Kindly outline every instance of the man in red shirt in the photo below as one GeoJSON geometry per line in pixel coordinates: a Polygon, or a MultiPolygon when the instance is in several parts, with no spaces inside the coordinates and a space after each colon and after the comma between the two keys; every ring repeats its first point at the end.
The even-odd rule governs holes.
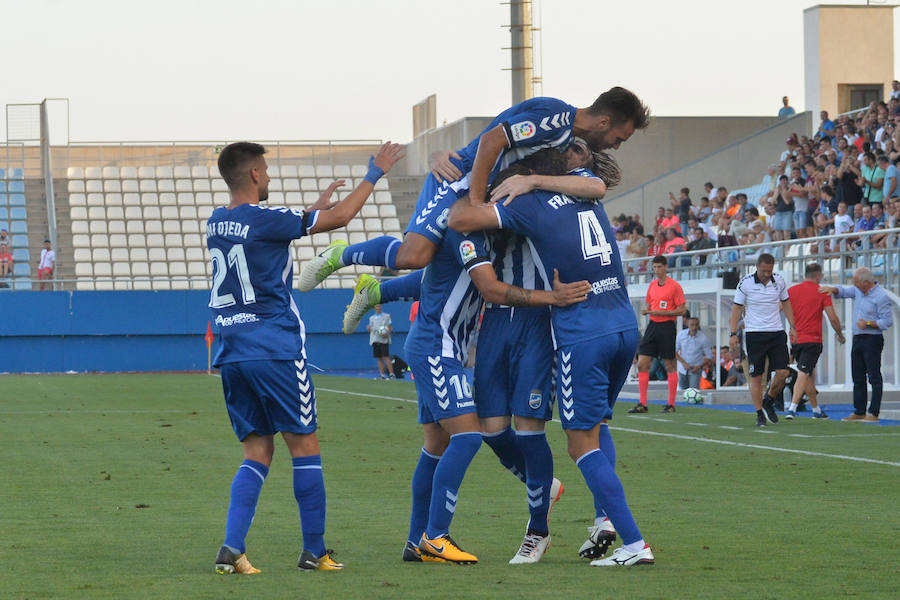
{"type": "Polygon", "coordinates": [[[822,311],[826,313],[840,343],[845,342],[841,324],[832,304],[830,294],[819,293],[819,286],[823,276],[822,267],[817,263],[808,263],[805,268],[805,280],[789,288],[788,293],[794,313],[794,319],[797,333],[793,343],[792,352],[795,356],[798,374],[793,390],[791,405],[785,414],[785,418],[790,420],[796,417],[796,412],[802,396],[806,393],[813,411],[813,418],[827,419],[827,416],[818,405],[816,395],[814,370],[823,347],[822,322],[822,311]]]}
{"type": "Polygon", "coordinates": [[[663,359],[667,373],[668,391],[668,402],[662,412],[670,413],[675,411],[675,397],[677,389],[678,377],[676,370],[676,354],[675,350],[677,317],[686,313],[686,300],[681,286],[674,279],[667,277],[667,259],[663,256],[656,256],[652,261],[652,268],[657,278],[649,284],[646,299],[647,306],[641,309],[641,315],[649,315],[650,321],[641,340],[638,350],[638,375],[640,394],[640,401],[629,413],[647,413],[647,395],[649,384],[649,371],[653,357],[659,357],[663,359]]]}
{"type": "MultiPolygon", "coordinates": [[[[5,279],[12,275],[14,262],[13,256],[9,253],[7,244],[3,243],[0,243],[0,278],[5,279]]],[[[9,285],[3,282],[2,287],[9,287],[9,285]]]]}

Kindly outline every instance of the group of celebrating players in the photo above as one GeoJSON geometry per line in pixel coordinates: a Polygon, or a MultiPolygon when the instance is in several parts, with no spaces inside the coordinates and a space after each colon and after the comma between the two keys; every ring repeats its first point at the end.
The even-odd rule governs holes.
{"type": "MultiPolygon", "coordinates": [[[[419,313],[406,339],[406,358],[414,375],[424,442],[412,479],[412,505],[409,533],[402,555],[404,561],[473,564],[479,559],[459,546],[448,534],[465,472],[484,440],[508,470],[525,484],[530,515],[525,537],[510,564],[538,562],[550,543],[548,514],[562,492],[544,430],[556,399],[571,458],[576,462],[595,501],[595,522],[579,553],[597,567],[652,564],[655,557],[636,525],[615,470],[615,448],[607,424],[638,344],[638,327],[613,233],[600,199],[618,178],[617,167],[606,153],[649,124],[649,109],[631,92],[617,86],[600,95],[589,108],[577,108],[553,98],[532,98],[501,113],[463,150],[436,154],[403,240],[385,236],[350,246],[336,241],[300,273],[300,291],[308,291],[344,265],[362,264],[420,271],[384,282],[361,276],[343,321],[344,332],[353,332],[362,317],[373,305],[410,297],[420,300],[419,313]],[[484,307],[472,389],[463,370],[484,307]],[[618,535],[624,544],[603,559],[618,535]]],[[[264,147],[242,141],[224,148],[218,166],[231,191],[232,204],[214,211],[206,226],[214,273],[210,304],[220,325],[220,344],[215,363],[220,368],[229,416],[244,449],[244,459],[233,480],[224,543],[215,562],[218,573],[257,573],[246,557],[245,540],[274,450],[273,434],[281,432],[293,458],[294,489],[300,512],[304,544],[297,567],[307,570],[338,570],[344,568],[324,545],[325,493],[316,427],[316,397],[306,367],[304,326],[290,295],[292,272],[288,247],[292,239],[345,226],[360,209],[376,183],[403,155],[399,145],[386,143],[371,160],[367,177],[347,198],[333,205],[324,198],[304,211],[261,207],[268,193],[264,147]]]]}

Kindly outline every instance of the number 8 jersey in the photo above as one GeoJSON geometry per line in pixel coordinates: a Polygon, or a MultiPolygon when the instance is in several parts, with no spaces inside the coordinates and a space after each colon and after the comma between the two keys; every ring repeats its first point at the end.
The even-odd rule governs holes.
{"type": "Polygon", "coordinates": [[[615,238],[602,204],[575,200],[565,195],[539,190],[516,198],[507,206],[495,205],[500,227],[527,236],[534,260],[547,289],[552,289],[553,269],[558,269],[561,282],[588,280],[592,289],[587,300],[564,308],[551,307],[554,341],[556,347],[565,346],[610,334],[637,328],[637,320],[628,296],[625,278],[617,245],[609,241],[615,238]]]}
{"type": "Polygon", "coordinates": [[[250,360],[293,360],[302,357],[305,338],[305,328],[291,294],[293,263],[289,249],[291,241],[306,235],[316,222],[317,212],[266,207],[255,204],[243,204],[233,209],[219,208],[212,213],[206,225],[207,244],[212,263],[212,286],[209,303],[220,338],[220,344],[213,364],[217,367],[226,363],[250,360]]]}

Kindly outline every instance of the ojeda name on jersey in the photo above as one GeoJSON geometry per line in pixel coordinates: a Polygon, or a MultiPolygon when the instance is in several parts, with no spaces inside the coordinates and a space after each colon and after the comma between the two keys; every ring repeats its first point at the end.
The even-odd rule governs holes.
{"type": "Polygon", "coordinates": [[[246,239],[249,232],[249,226],[238,222],[230,221],[219,221],[221,222],[207,224],[206,233],[207,237],[217,236],[237,236],[246,239]]]}

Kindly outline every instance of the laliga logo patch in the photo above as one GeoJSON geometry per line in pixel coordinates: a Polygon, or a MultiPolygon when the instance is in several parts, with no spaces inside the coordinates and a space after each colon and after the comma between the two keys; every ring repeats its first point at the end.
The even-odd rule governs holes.
{"type": "Polygon", "coordinates": [[[660,309],[664,309],[663,310],[667,309],[667,301],[665,300],[661,300],[660,303],[660,309]]]}
{"type": "Polygon", "coordinates": [[[464,240],[466,241],[461,242],[459,247],[460,255],[464,263],[476,258],[475,246],[474,243],[468,240],[464,240]]]}
{"type": "Polygon", "coordinates": [[[536,128],[533,122],[529,121],[526,121],[514,124],[510,127],[514,141],[520,141],[531,137],[536,133],[536,128]]]}
{"type": "Polygon", "coordinates": [[[529,401],[529,407],[534,410],[538,409],[541,405],[542,401],[542,393],[538,390],[534,390],[530,392],[529,401]]]}

